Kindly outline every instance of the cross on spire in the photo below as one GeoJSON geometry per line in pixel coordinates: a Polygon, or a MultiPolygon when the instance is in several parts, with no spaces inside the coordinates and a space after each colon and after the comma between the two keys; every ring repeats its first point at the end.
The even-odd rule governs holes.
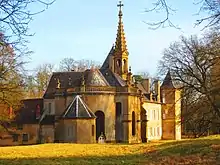
{"type": "Polygon", "coordinates": [[[121,2],[123,1],[119,1],[119,4],[116,6],[119,7],[119,17],[122,17],[122,7],[125,5],[121,2]]]}
{"type": "Polygon", "coordinates": [[[119,8],[121,12],[121,8],[125,5],[121,3],[123,2],[121,1],[118,2],[120,3],[116,6],[119,7],[119,8]]]}

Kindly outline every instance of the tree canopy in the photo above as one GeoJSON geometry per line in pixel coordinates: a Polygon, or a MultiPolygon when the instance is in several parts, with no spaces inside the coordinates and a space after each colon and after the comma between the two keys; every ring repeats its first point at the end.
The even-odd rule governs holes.
{"type": "Polygon", "coordinates": [[[0,0],[0,62],[0,113],[1,111],[0,120],[0,127],[4,125],[6,121],[9,121],[11,115],[7,113],[11,113],[12,109],[15,110],[20,106],[20,101],[24,96],[24,71],[25,57],[31,53],[28,49],[27,44],[28,40],[28,36],[33,36],[29,31],[29,24],[35,15],[40,13],[44,11],[47,7],[53,3],[53,1],[43,0],[0,0]],[[36,11],[33,11],[32,5],[37,5],[36,11]]]}

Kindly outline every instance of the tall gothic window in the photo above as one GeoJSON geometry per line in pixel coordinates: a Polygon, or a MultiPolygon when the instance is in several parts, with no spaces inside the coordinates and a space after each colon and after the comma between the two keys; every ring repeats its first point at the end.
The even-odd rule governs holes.
{"type": "Polygon", "coordinates": [[[135,112],[133,110],[132,115],[132,135],[134,136],[136,133],[136,129],[135,116],[135,112]]]}

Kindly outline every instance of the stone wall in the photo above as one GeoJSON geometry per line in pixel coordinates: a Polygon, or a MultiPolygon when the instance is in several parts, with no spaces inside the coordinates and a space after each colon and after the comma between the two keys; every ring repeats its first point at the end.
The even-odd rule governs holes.
{"type": "Polygon", "coordinates": [[[105,117],[105,132],[106,140],[109,141],[115,141],[115,96],[111,94],[86,94],[88,95],[83,95],[82,98],[93,113],[98,112],[96,111],[101,111],[104,113],[105,117]]]}
{"type": "Polygon", "coordinates": [[[76,143],[96,143],[96,139],[95,126],[95,119],[77,119],[77,139],[76,143]]]}
{"type": "Polygon", "coordinates": [[[12,135],[6,134],[6,137],[2,139],[0,139],[0,146],[11,145],[19,145],[36,144],[38,141],[39,129],[39,125],[37,124],[24,124],[22,130],[14,130],[12,135]],[[18,137],[16,138],[18,139],[13,139],[13,135],[18,137]]]}
{"type": "Polygon", "coordinates": [[[42,125],[41,127],[42,131],[41,134],[42,132],[43,143],[53,143],[54,141],[54,137],[55,139],[54,134],[55,134],[54,130],[54,126],[52,125],[42,125]]]}
{"type": "Polygon", "coordinates": [[[136,96],[130,96],[132,95],[128,96],[128,120],[131,121],[130,123],[129,121],[128,130],[128,142],[131,143],[140,143],[141,141],[141,122],[140,118],[141,112],[141,105],[140,98],[136,96]],[[135,129],[134,135],[132,132],[132,120],[133,120],[132,117],[132,113],[134,113],[135,119],[135,125],[134,123],[135,127],[134,129],[135,129]]]}
{"type": "Polygon", "coordinates": [[[57,134],[59,135],[59,142],[78,143],[94,143],[96,142],[95,126],[95,119],[64,119],[59,122],[56,127],[57,134]]]}
{"type": "Polygon", "coordinates": [[[177,89],[163,89],[163,94],[165,97],[165,104],[162,105],[162,138],[165,139],[176,140],[181,139],[181,102],[180,97],[181,91],[177,89]]]}
{"type": "Polygon", "coordinates": [[[57,96],[55,99],[55,114],[56,116],[60,116],[62,113],[63,115],[63,113],[68,105],[68,104],[65,97],[61,96],[57,96]]]}

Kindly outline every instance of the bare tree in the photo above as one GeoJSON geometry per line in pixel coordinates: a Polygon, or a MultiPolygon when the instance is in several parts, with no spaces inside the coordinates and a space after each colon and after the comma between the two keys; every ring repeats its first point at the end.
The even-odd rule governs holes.
{"type": "Polygon", "coordinates": [[[59,70],[64,71],[70,71],[76,69],[77,64],[76,63],[76,62],[73,58],[69,57],[71,58],[66,58],[62,59],[60,63],[60,67],[59,70]]]}
{"type": "MultiPolygon", "coordinates": [[[[0,106],[1,104],[0,112],[4,111],[10,107],[10,112],[16,110],[20,104],[20,100],[23,99],[24,93],[24,88],[23,75],[24,71],[25,57],[31,53],[28,49],[26,44],[28,40],[28,37],[33,35],[28,31],[29,24],[35,15],[44,11],[47,7],[53,3],[53,1],[41,0],[0,0],[0,62],[0,106]],[[33,8],[31,11],[31,6],[38,5],[35,12],[33,8]]],[[[1,116],[4,113],[1,113],[0,118],[0,125],[4,127],[5,122],[8,121],[10,115],[1,116]]],[[[5,111],[8,113],[8,110],[5,111]]]]}
{"type": "Polygon", "coordinates": [[[51,64],[47,63],[39,65],[37,68],[36,68],[34,73],[32,73],[32,75],[27,76],[26,79],[25,83],[26,85],[26,96],[27,98],[31,98],[42,97],[46,89],[53,71],[54,66],[51,64]]]}
{"type": "Polygon", "coordinates": [[[37,68],[36,79],[37,86],[39,91],[45,91],[49,82],[49,80],[52,74],[53,69],[53,65],[51,64],[45,63],[47,64],[43,64],[41,65],[37,68]]]}
{"type": "Polygon", "coordinates": [[[137,76],[138,75],[139,75],[143,78],[145,79],[146,78],[150,78],[151,77],[149,72],[147,71],[141,71],[143,72],[138,72],[137,76]]]}
{"type": "Polygon", "coordinates": [[[92,60],[88,60],[82,59],[83,60],[78,60],[77,63],[77,70],[79,71],[83,71],[87,69],[96,69],[100,68],[101,65],[97,62],[92,60]]]}
{"type": "Polygon", "coordinates": [[[83,71],[87,69],[98,68],[100,68],[101,65],[97,62],[96,61],[81,59],[83,60],[75,60],[72,58],[64,58],[62,61],[61,59],[60,66],[59,70],[62,71],[73,71],[71,70],[78,71],[83,71]]]}
{"type": "MultiPolygon", "coordinates": [[[[202,13],[206,13],[207,15],[208,16],[196,20],[195,25],[199,25],[203,23],[205,23],[207,24],[203,27],[205,28],[212,27],[218,25],[220,20],[220,1],[216,0],[196,0],[191,2],[193,5],[197,5],[199,9],[199,12],[196,14],[199,15],[202,13]]],[[[177,10],[171,7],[172,2],[169,3],[169,0],[155,0],[151,9],[146,9],[146,12],[154,12],[158,13],[159,12],[163,12],[165,13],[164,18],[163,17],[160,21],[156,21],[152,23],[146,22],[149,25],[154,29],[156,29],[162,27],[166,27],[166,26],[178,28],[179,30],[179,27],[173,23],[170,19],[171,15],[175,14],[175,13],[177,10]]],[[[194,14],[196,13],[191,13],[194,14]]]]}
{"type": "Polygon", "coordinates": [[[1,12],[0,20],[1,24],[0,25],[0,30],[5,32],[5,33],[8,38],[8,39],[13,40],[10,44],[22,44],[24,43],[20,43],[22,39],[24,42],[24,40],[26,36],[32,35],[28,33],[28,26],[29,24],[32,20],[34,15],[35,15],[42,12],[50,5],[55,1],[41,0],[0,0],[0,14],[1,12]],[[32,6],[37,4],[38,8],[36,11],[30,10],[31,5],[32,6]]]}
{"type": "MultiPolygon", "coordinates": [[[[183,88],[183,92],[182,99],[185,103],[184,107],[186,112],[185,115],[189,117],[194,116],[188,114],[199,114],[197,119],[198,125],[197,129],[203,124],[207,124],[207,129],[209,128],[209,124],[217,121],[220,116],[220,107],[218,103],[220,98],[220,85],[220,72],[215,72],[215,75],[212,69],[219,70],[219,55],[220,47],[219,42],[220,36],[217,32],[204,34],[204,37],[199,39],[197,36],[192,36],[189,38],[181,37],[180,41],[175,43],[171,44],[169,48],[165,50],[161,61],[159,66],[161,74],[165,71],[170,70],[173,76],[173,80],[183,88]],[[213,68],[218,67],[215,69],[213,68]]],[[[195,120],[190,120],[195,123],[195,120]]]]}

